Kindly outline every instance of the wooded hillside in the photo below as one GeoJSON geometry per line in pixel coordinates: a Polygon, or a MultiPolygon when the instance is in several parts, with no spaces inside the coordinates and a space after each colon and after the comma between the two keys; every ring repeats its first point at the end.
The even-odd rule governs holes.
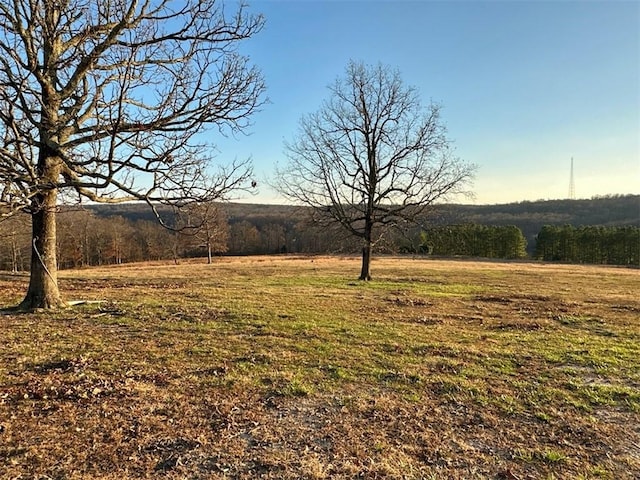
{"type": "MultiPolygon", "coordinates": [[[[392,232],[375,246],[378,253],[428,253],[445,256],[455,255],[494,258],[520,258],[526,256],[553,261],[637,265],[640,254],[640,194],[587,200],[523,202],[503,205],[440,205],[431,210],[421,223],[404,233],[392,232]],[[546,244],[538,246],[541,233],[546,244]],[[569,231],[576,233],[567,241],[569,231]]],[[[134,203],[118,205],[93,205],[82,207],[62,208],[58,216],[57,263],[62,268],[151,260],[170,259],[226,253],[237,255],[288,253],[359,253],[361,244],[338,229],[319,226],[310,221],[310,209],[295,206],[230,203],[213,205],[204,226],[174,232],[161,227],[147,204],[134,203]]],[[[30,254],[30,227],[27,215],[18,215],[0,222],[0,270],[22,271],[28,269],[30,254]]],[[[177,218],[171,210],[160,211],[169,225],[199,224],[196,212],[177,218]]]]}
{"type": "MultiPolygon", "coordinates": [[[[615,195],[576,200],[542,200],[490,205],[470,205],[460,204],[436,206],[430,217],[434,219],[438,218],[442,220],[485,224],[496,223],[506,223],[518,225],[528,222],[539,222],[543,224],[602,225],[619,226],[624,224],[640,226],[640,194],[636,195],[615,195]]],[[[277,220],[304,215],[306,208],[289,205],[281,205],[242,203],[226,203],[225,208],[230,220],[235,219],[252,221],[277,220]]],[[[120,204],[90,205],[86,207],[103,216],[119,215],[133,219],[153,219],[153,214],[146,204],[138,203],[120,204]]]]}
{"type": "MultiPolygon", "coordinates": [[[[626,195],[601,197],[577,200],[545,200],[493,205],[437,205],[423,221],[423,226],[470,224],[505,226],[510,225],[518,227],[527,241],[527,253],[534,254],[536,236],[544,225],[601,226],[640,226],[640,195],[626,195]]],[[[308,217],[308,209],[296,206],[234,203],[224,204],[230,226],[246,222],[260,231],[284,228],[284,232],[291,232],[295,226],[305,222],[308,217]]],[[[102,205],[89,207],[101,216],[121,216],[134,220],[154,220],[153,214],[147,206],[142,204],[128,204],[124,205],[102,205]]],[[[230,245],[230,253],[234,253],[233,245],[230,245]]]]}

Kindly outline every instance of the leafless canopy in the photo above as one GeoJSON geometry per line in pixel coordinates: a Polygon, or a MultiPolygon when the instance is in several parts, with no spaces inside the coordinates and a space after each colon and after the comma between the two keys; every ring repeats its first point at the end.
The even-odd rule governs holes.
{"type": "Polygon", "coordinates": [[[277,189],[292,201],[311,206],[331,220],[339,223],[353,235],[364,239],[366,249],[371,247],[387,227],[413,220],[430,204],[464,192],[471,179],[474,167],[458,159],[454,154],[440,118],[440,106],[432,104],[424,108],[415,89],[404,85],[398,72],[382,65],[370,66],[352,62],[347,68],[345,77],[337,79],[330,89],[331,95],[316,113],[303,117],[295,140],[285,146],[289,162],[277,174],[277,189]]]}
{"type": "Polygon", "coordinates": [[[398,73],[380,65],[373,67],[351,63],[347,69],[347,77],[338,79],[330,88],[331,95],[318,112],[304,117],[300,123],[300,130],[294,142],[286,145],[289,162],[278,174],[280,192],[295,201],[322,209],[358,236],[362,235],[362,227],[366,218],[377,224],[389,224],[401,218],[414,216],[431,203],[464,192],[474,168],[454,156],[445,129],[440,119],[440,106],[431,104],[424,110],[414,88],[404,86],[398,73]]]}
{"type": "Polygon", "coordinates": [[[211,150],[204,132],[212,126],[227,134],[244,130],[251,115],[260,105],[264,87],[262,77],[237,50],[238,41],[249,38],[262,29],[263,17],[249,14],[242,3],[231,12],[220,0],[0,0],[0,203],[7,211],[27,208],[30,212],[39,208],[38,195],[48,190],[100,202],[132,200],[160,201],[220,197],[246,180],[250,169],[247,160],[234,163],[215,174],[206,173],[211,150]]]}

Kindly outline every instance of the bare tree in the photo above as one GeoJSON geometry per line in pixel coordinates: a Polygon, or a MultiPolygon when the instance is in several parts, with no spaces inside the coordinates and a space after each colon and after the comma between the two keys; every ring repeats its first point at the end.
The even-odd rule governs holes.
{"type": "Polygon", "coordinates": [[[262,104],[263,77],[237,50],[238,43],[253,36],[263,27],[263,17],[250,14],[242,3],[232,12],[219,0],[0,0],[0,204],[5,215],[22,209],[32,216],[32,252],[30,285],[20,308],[53,308],[64,305],[57,284],[55,211],[61,200],[86,199],[97,202],[146,201],[150,203],[219,198],[240,185],[250,165],[244,160],[213,174],[207,169],[211,159],[204,132],[213,127],[223,134],[244,131],[253,112],[262,104]]]}
{"type": "Polygon", "coordinates": [[[432,203],[463,192],[472,177],[474,167],[455,157],[440,118],[440,107],[433,104],[423,108],[415,88],[404,85],[398,72],[382,65],[372,66],[350,62],[344,78],[338,78],[330,88],[331,96],[322,105],[318,112],[301,118],[299,131],[294,142],[286,145],[288,164],[278,170],[276,187],[281,193],[293,201],[314,207],[319,219],[338,223],[354,236],[363,240],[361,280],[371,280],[370,265],[372,249],[389,228],[413,221],[432,203]]]}
{"type": "Polygon", "coordinates": [[[212,202],[199,202],[186,205],[179,210],[179,218],[184,225],[181,229],[181,233],[188,239],[193,246],[198,247],[204,247],[207,252],[207,263],[212,264],[212,253],[223,253],[228,250],[229,230],[229,226],[226,215],[219,204],[212,202]]]}

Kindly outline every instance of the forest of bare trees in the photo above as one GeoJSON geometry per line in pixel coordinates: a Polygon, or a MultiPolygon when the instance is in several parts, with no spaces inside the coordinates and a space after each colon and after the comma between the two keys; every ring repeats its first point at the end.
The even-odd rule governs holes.
{"type": "MultiPolygon", "coordinates": [[[[166,260],[177,262],[186,257],[201,257],[205,261],[216,255],[297,254],[360,254],[360,242],[337,227],[320,226],[311,222],[309,212],[299,208],[274,205],[216,204],[205,207],[201,205],[193,209],[184,209],[171,217],[174,229],[163,228],[143,205],[131,204],[106,208],[62,208],[57,217],[57,263],[63,269],[141,261],[166,260]]],[[[467,213],[464,206],[443,206],[431,221],[408,232],[392,232],[377,246],[380,253],[402,253],[495,258],[535,258],[540,260],[585,263],[638,265],[640,253],[640,226],[624,220],[624,212],[637,203],[637,196],[566,202],[541,202],[488,207],[472,207],[467,213]],[[606,211],[610,225],[572,227],[568,209],[577,212],[582,223],[590,220],[581,213],[583,205],[596,223],[606,211]],[[535,228],[535,235],[529,241],[523,233],[535,228]],[[610,212],[614,205],[623,217],[618,218],[610,212]],[[553,212],[543,213],[548,206],[553,206],[553,212]]],[[[16,215],[0,222],[0,271],[28,271],[30,259],[30,220],[27,215],[16,215]]]]}

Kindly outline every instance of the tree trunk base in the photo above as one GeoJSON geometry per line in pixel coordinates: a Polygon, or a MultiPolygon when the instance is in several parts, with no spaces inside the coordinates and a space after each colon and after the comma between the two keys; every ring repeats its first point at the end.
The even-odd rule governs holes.
{"type": "Polygon", "coordinates": [[[27,313],[32,312],[38,310],[43,310],[47,308],[53,309],[60,308],[71,308],[80,305],[86,305],[101,304],[106,302],[103,300],[73,300],[75,301],[63,302],[56,305],[58,306],[46,307],[34,307],[29,304],[24,301],[20,304],[16,306],[4,308],[0,308],[0,315],[5,315],[17,313],[27,313]]]}
{"type": "Polygon", "coordinates": [[[49,309],[47,310],[59,309],[68,307],[68,304],[61,299],[63,298],[57,297],[41,296],[28,294],[20,304],[15,307],[15,311],[26,312],[38,309],[49,309]]]}

